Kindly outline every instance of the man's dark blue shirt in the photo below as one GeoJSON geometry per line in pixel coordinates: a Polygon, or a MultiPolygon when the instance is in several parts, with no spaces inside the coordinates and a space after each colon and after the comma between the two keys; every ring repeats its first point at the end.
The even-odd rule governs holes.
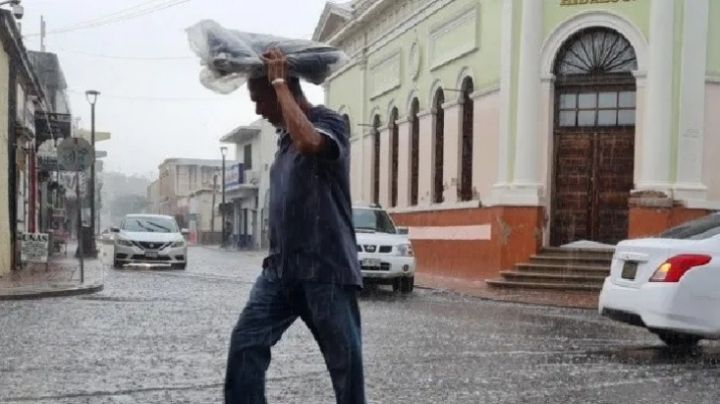
{"type": "Polygon", "coordinates": [[[291,137],[285,130],[279,129],[278,149],[270,174],[270,188],[269,221],[270,252],[263,265],[265,275],[271,279],[280,279],[285,281],[300,280],[362,287],[362,278],[357,255],[357,247],[353,223],[349,173],[350,161],[350,148],[345,121],[340,115],[324,107],[312,107],[307,116],[318,132],[325,137],[325,150],[316,154],[301,154],[294,145],[291,137]]]}

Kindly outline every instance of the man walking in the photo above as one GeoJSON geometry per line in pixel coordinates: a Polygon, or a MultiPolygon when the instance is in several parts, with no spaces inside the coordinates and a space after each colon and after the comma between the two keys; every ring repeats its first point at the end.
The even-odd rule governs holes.
{"type": "Polygon", "coordinates": [[[270,252],[263,264],[263,271],[252,290],[249,300],[232,333],[225,384],[225,404],[265,403],[265,375],[271,359],[271,348],[298,317],[309,327],[323,354],[339,404],[365,404],[360,315],[356,295],[362,284],[354,232],[349,184],[349,144],[345,122],[338,114],[323,107],[314,107],[305,99],[298,79],[288,76],[288,61],[278,49],[272,49],[264,55],[268,77],[249,80],[248,87],[257,112],[277,127],[279,148],[270,174],[270,205],[269,210],[270,252]]]}

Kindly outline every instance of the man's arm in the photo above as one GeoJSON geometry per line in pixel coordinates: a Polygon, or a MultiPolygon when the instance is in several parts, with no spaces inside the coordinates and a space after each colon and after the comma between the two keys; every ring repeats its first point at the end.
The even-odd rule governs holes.
{"type": "Polygon", "coordinates": [[[296,148],[303,154],[312,154],[322,152],[326,146],[326,140],[324,136],[317,132],[314,126],[310,121],[296,100],[289,88],[286,81],[288,68],[286,58],[279,50],[273,49],[268,52],[264,55],[266,64],[268,69],[268,78],[273,84],[282,113],[286,128],[291,137],[296,148]]]}

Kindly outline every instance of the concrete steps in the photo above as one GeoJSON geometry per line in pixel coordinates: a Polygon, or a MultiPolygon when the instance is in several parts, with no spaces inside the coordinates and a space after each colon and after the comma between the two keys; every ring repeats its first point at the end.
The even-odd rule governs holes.
{"type": "Polygon", "coordinates": [[[485,281],[490,287],[503,288],[564,291],[582,291],[597,292],[601,290],[604,280],[609,274],[613,251],[607,250],[556,248],[545,248],[538,254],[531,257],[529,262],[516,265],[513,270],[500,272],[501,278],[485,281]]]}

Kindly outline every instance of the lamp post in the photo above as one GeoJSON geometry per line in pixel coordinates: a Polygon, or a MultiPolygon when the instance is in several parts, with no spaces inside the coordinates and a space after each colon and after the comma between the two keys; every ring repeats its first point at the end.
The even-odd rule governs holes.
{"type": "Polygon", "coordinates": [[[220,148],[222,159],[222,176],[221,174],[222,187],[221,206],[220,211],[221,209],[222,230],[221,247],[225,247],[227,239],[226,212],[225,201],[226,203],[226,161],[227,147],[224,146],[220,148]]]}
{"type": "Polygon", "coordinates": [[[93,257],[97,257],[96,236],[95,232],[96,226],[95,227],[96,203],[95,199],[96,177],[96,162],[95,139],[95,106],[97,101],[97,97],[101,94],[95,90],[88,90],[86,93],[86,97],[91,106],[91,132],[92,160],[90,177],[90,190],[89,194],[90,200],[90,228],[88,236],[91,239],[87,241],[89,245],[88,254],[93,257]]]}

